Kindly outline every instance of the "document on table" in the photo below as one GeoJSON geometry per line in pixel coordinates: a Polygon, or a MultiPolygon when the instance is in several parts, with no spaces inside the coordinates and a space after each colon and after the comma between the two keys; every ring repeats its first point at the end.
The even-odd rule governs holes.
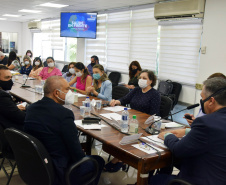
{"type": "MultiPolygon", "coordinates": [[[[102,109],[110,111],[115,112],[117,112],[125,110],[123,109],[127,107],[122,106],[115,106],[113,107],[107,107],[102,109]]],[[[129,109],[131,108],[126,108],[129,109]]]]}
{"type": "Polygon", "coordinates": [[[79,96],[77,97],[86,97],[86,95],[78,93],[72,93],[79,96]]]}
{"type": "Polygon", "coordinates": [[[164,148],[167,148],[167,146],[165,145],[163,140],[159,138],[158,139],[158,135],[152,135],[150,136],[140,138],[144,140],[145,140],[145,141],[154,143],[155,144],[164,148]]]}
{"type": "Polygon", "coordinates": [[[179,124],[175,122],[166,122],[168,123],[163,123],[165,124],[165,128],[173,128],[184,127],[184,125],[179,124]]]}
{"type": "Polygon", "coordinates": [[[107,127],[107,125],[99,124],[82,124],[82,120],[75,120],[74,122],[76,125],[77,126],[81,127],[87,130],[91,129],[100,130],[102,129],[100,128],[107,127]]]}
{"type": "Polygon", "coordinates": [[[119,121],[117,120],[121,120],[121,115],[116,113],[105,113],[103,114],[99,114],[102,116],[110,120],[112,120],[112,117],[113,119],[119,121]]]}
{"type": "Polygon", "coordinates": [[[156,148],[159,152],[162,152],[163,150],[157,147],[150,145],[153,147],[148,146],[148,149],[141,148],[139,144],[136,144],[132,145],[132,146],[148,154],[152,154],[158,152],[155,150],[156,148]],[[154,147],[155,149],[153,149],[154,147]]]}

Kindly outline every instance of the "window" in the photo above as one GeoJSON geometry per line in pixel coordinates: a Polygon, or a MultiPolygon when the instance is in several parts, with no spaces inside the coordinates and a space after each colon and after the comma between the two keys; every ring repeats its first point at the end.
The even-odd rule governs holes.
{"type": "Polygon", "coordinates": [[[34,56],[41,56],[41,58],[45,60],[47,57],[52,56],[55,60],[71,62],[72,61],[76,61],[77,43],[77,39],[75,38],[68,38],[60,37],[60,21],[59,19],[57,20],[47,21],[43,21],[41,25],[41,32],[39,33],[34,33],[33,38],[33,48],[34,56]]]}
{"type": "Polygon", "coordinates": [[[191,20],[187,21],[174,21],[160,22],[160,34],[159,53],[159,57],[158,61],[159,65],[159,70],[158,77],[163,80],[169,79],[173,81],[182,82],[180,83],[186,84],[195,85],[198,74],[199,68],[199,55],[201,38],[202,30],[202,25],[201,20],[191,20]]]}

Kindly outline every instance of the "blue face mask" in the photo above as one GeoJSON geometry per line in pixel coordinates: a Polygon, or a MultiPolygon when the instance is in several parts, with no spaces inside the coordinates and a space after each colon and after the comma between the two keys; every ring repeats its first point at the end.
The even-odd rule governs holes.
{"type": "Polygon", "coordinates": [[[97,74],[93,74],[93,78],[97,80],[99,80],[101,77],[99,73],[95,73],[97,74]]]}

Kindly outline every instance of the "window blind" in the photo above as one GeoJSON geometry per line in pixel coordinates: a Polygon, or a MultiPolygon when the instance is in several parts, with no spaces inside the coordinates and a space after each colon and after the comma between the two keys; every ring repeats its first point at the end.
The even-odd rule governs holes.
{"type": "Polygon", "coordinates": [[[130,51],[130,23],[131,11],[123,11],[125,12],[112,13],[108,14],[107,23],[107,69],[109,70],[123,72],[128,71],[129,55],[130,51]]]}
{"type": "Polygon", "coordinates": [[[157,48],[158,26],[158,22],[155,20],[154,15],[154,8],[147,8],[149,9],[144,9],[132,11],[131,33],[130,50],[130,57],[129,62],[136,60],[140,63],[142,69],[148,69],[154,71],[156,70],[156,54],[157,48]]]}
{"type": "Polygon", "coordinates": [[[97,55],[99,59],[99,63],[105,67],[106,67],[106,21],[107,15],[105,14],[101,14],[103,15],[97,15],[97,34],[96,39],[86,39],[86,55],[85,62],[87,66],[90,62],[91,58],[91,56],[96,55],[97,55]]]}
{"type": "Polygon", "coordinates": [[[159,56],[159,60],[158,58],[159,66],[159,72],[158,77],[162,80],[170,79],[171,80],[183,83],[184,84],[195,85],[198,74],[199,58],[201,37],[202,31],[202,22],[199,20],[192,20],[194,21],[188,20],[190,21],[181,21],[179,22],[169,21],[165,23],[160,23],[160,33],[159,56]]]}

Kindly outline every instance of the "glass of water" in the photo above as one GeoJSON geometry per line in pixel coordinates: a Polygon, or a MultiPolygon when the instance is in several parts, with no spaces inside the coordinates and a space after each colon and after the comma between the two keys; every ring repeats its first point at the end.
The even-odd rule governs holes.
{"type": "Polygon", "coordinates": [[[97,110],[100,110],[101,109],[102,101],[103,100],[96,100],[96,106],[97,110]]]}
{"type": "Polygon", "coordinates": [[[23,82],[24,84],[27,78],[27,75],[25,73],[23,76],[23,82]]]}
{"type": "Polygon", "coordinates": [[[80,106],[80,114],[82,117],[86,117],[85,116],[86,107],[84,106],[80,106]]]}

